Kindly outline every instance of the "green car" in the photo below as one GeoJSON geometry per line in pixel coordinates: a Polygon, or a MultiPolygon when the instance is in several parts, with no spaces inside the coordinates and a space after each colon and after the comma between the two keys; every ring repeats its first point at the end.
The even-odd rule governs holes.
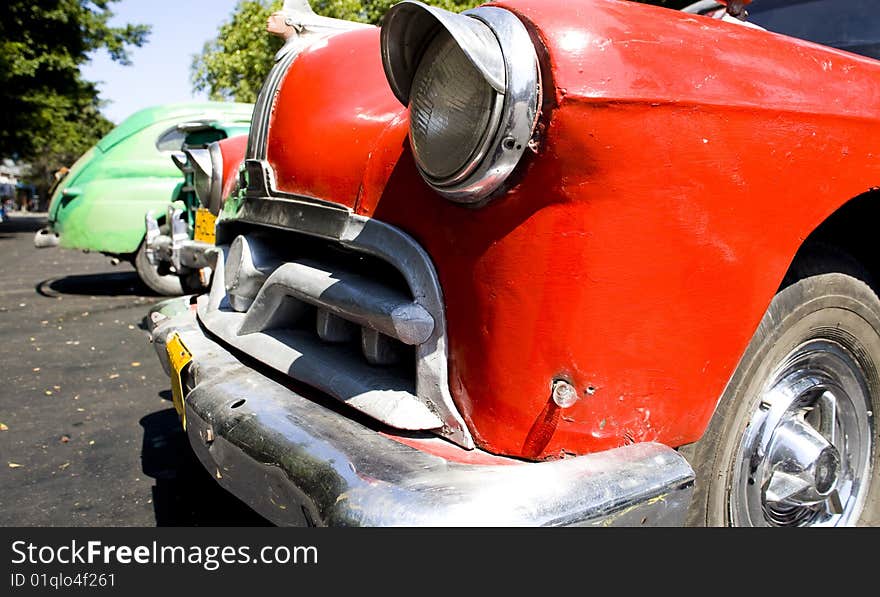
{"type": "MultiPolygon", "coordinates": [[[[176,295],[199,287],[198,275],[188,272],[178,273],[148,257],[145,241],[145,217],[150,213],[165,214],[182,200],[184,181],[171,156],[185,149],[202,148],[217,140],[248,133],[253,109],[253,104],[205,102],[156,106],[135,113],[109,133],[79,159],[55,188],[50,202],[48,226],[37,233],[34,242],[38,248],[55,247],[99,252],[108,256],[131,262],[146,285],[159,294],[176,295]]],[[[164,215],[159,217],[159,226],[167,226],[164,215]]]]}

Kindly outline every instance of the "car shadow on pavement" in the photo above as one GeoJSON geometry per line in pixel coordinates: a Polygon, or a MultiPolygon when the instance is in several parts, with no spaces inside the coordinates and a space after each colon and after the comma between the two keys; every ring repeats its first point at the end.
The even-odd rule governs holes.
{"type": "Polygon", "coordinates": [[[219,485],[203,467],[192,450],[175,410],[171,408],[153,413],[142,418],[140,422],[144,430],[142,453],[142,467],[145,474],[155,479],[152,495],[157,526],[269,526],[268,522],[219,485]]]}
{"type": "Polygon", "coordinates": [[[36,292],[41,295],[52,298],[63,295],[100,296],[108,297],[119,296],[142,296],[153,297],[158,295],[141,282],[136,272],[119,272],[96,274],[73,275],[45,280],[36,285],[36,292]]]}

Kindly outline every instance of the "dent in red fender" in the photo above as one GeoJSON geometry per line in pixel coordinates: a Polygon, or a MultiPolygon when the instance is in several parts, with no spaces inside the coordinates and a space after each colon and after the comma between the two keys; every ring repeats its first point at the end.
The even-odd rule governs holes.
{"type": "Polygon", "coordinates": [[[880,182],[876,143],[880,136],[880,62],[717,20],[616,0],[514,0],[497,4],[515,11],[547,46],[548,96],[553,100],[540,155],[526,159],[516,186],[481,209],[461,208],[438,197],[419,177],[406,142],[406,112],[395,102],[382,73],[375,31],[341,35],[297,61],[284,83],[272,124],[269,151],[281,188],[341,203],[406,230],[428,250],[438,271],[447,307],[451,390],[480,447],[495,453],[536,458],[585,453],[652,439],[675,447],[698,439],[799,244],[836,208],[880,182]],[[573,408],[561,410],[550,401],[550,382],[561,377],[575,385],[581,398],[573,408]]]}

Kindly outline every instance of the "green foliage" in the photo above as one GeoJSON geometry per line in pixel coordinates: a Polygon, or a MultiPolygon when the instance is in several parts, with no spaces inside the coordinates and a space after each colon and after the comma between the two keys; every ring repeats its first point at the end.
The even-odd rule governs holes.
{"type": "Polygon", "coordinates": [[[194,90],[207,92],[212,100],[231,100],[250,103],[255,101],[263,82],[272,65],[272,58],[282,45],[281,40],[266,33],[266,24],[270,15],[281,7],[281,1],[259,0],[240,0],[236,7],[230,20],[221,26],[216,38],[205,44],[202,54],[195,56],[192,67],[194,90]]]}
{"type": "MultiPolygon", "coordinates": [[[[401,0],[312,0],[312,7],[319,14],[342,19],[353,20],[375,24],[379,23],[389,8],[401,0]]],[[[425,3],[452,11],[459,12],[471,8],[485,2],[469,0],[460,1],[452,0],[429,0],[425,3]]]]}
{"type": "Polygon", "coordinates": [[[34,153],[25,156],[30,166],[30,177],[43,201],[49,200],[45,193],[52,183],[54,172],[63,166],[70,166],[102,137],[114,128],[114,124],[100,113],[98,102],[90,92],[80,96],[49,92],[40,92],[38,98],[33,98],[32,104],[41,107],[35,115],[40,125],[34,127],[30,145],[34,148],[34,153]]]}
{"type": "MultiPolygon", "coordinates": [[[[194,90],[207,92],[212,100],[255,101],[264,80],[272,66],[272,58],[282,44],[280,40],[266,33],[266,23],[270,15],[281,7],[281,0],[240,0],[230,20],[222,25],[216,38],[206,44],[201,54],[194,57],[192,69],[194,90]]],[[[390,7],[400,0],[312,0],[311,4],[316,13],[330,17],[372,23],[378,23],[390,7]]],[[[478,5],[479,1],[431,0],[427,3],[459,11],[478,5]]]]}
{"type": "Polygon", "coordinates": [[[114,15],[109,7],[115,0],[4,0],[0,5],[0,133],[0,157],[17,157],[33,164],[39,187],[45,187],[49,180],[45,175],[64,165],[69,165],[113,126],[99,112],[100,105],[95,85],[81,79],[80,68],[88,59],[89,53],[102,48],[107,50],[113,59],[123,64],[129,64],[127,46],[145,44],[150,28],[142,25],[109,26],[108,21],[114,15]]]}

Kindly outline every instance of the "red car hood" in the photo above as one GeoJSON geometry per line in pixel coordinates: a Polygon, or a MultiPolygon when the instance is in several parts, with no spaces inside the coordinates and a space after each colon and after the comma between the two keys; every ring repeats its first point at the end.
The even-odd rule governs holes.
{"type": "Polygon", "coordinates": [[[268,159],[275,172],[277,189],[281,191],[333,202],[352,208],[356,207],[368,163],[385,129],[397,119],[404,121],[405,109],[394,97],[386,81],[380,55],[378,27],[350,32],[314,44],[300,55],[292,65],[280,87],[270,122],[268,141],[268,159]]]}

